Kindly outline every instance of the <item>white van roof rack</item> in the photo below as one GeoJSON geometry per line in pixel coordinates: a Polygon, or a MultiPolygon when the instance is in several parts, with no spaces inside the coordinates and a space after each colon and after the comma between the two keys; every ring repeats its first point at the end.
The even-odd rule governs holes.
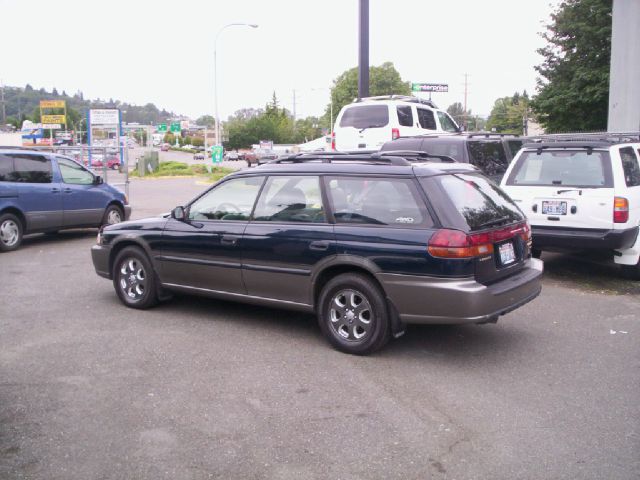
{"type": "Polygon", "coordinates": [[[430,100],[419,98],[414,96],[402,95],[383,95],[381,96],[377,96],[358,98],[354,99],[353,103],[357,103],[365,101],[393,100],[396,100],[414,103],[418,103],[426,105],[436,109],[438,108],[434,102],[430,100]]]}
{"type": "Polygon", "coordinates": [[[572,142],[598,142],[615,143],[640,142],[640,132],[599,132],[579,133],[546,134],[528,137],[526,142],[533,143],[548,143],[561,142],[565,143],[572,142]]]}

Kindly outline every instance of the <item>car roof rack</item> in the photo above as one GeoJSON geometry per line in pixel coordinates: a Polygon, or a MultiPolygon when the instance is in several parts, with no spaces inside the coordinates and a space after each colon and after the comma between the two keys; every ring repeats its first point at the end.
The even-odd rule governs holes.
{"type": "Polygon", "coordinates": [[[431,154],[423,151],[405,150],[396,150],[398,151],[352,152],[341,152],[337,151],[327,152],[320,152],[300,153],[279,158],[265,163],[267,164],[301,163],[310,162],[333,163],[344,162],[356,162],[400,166],[408,166],[417,162],[424,162],[436,159],[444,163],[455,163],[454,159],[448,156],[431,154]]]}
{"type": "Polygon", "coordinates": [[[640,132],[600,132],[578,133],[546,134],[527,137],[528,143],[572,143],[595,143],[599,142],[604,145],[608,144],[638,142],[640,141],[640,132]]]}
{"type": "Polygon", "coordinates": [[[357,103],[365,101],[372,101],[395,100],[404,101],[406,102],[423,104],[437,109],[437,106],[432,100],[424,99],[418,97],[406,95],[385,95],[368,97],[356,98],[353,101],[353,103],[357,103]]]}
{"type": "Polygon", "coordinates": [[[512,137],[517,138],[521,136],[518,134],[509,133],[489,132],[482,131],[480,132],[462,132],[463,135],[467,135],[469,137],[483,137],[487,138],[492,137],[512,137]]]}
{"type": "Polygon", "coordinates": [[[429,154],[431,153],[423,151],[407,150],[388,150],[390,151],[377,152],[371,155],[371,156],[375,158],[388,156],[407,157],[416,157],[420,161],[429,161],[429,159],[437,159],[444,163],[457,163],[454,159],[449,156],[443,155],[429,154]]]}

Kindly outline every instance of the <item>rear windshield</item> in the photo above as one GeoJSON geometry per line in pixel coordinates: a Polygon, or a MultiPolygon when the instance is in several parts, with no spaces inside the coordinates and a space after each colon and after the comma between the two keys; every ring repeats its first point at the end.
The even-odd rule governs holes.
{"type": "Polygon", "coordinates": [[[469,141],[468,147],[470,162],[482,170],[485,174],[493,176],[496,175],[503,175],[508,165],[506,154],[501,140],[495,141],[469,141]]]}
{"type": "Polygon", "coordinates": [[[524,216],[512,200],[498,187],[492,182],[480,174],[455,174],[453,175],[444,175],[436,178],[454,207],[460,214],[468,227],[469,231],[476,231],[490,228],[501,225],[506,225],[524,220],[524,216]]]}
{"type": "Polygon", "coordinates": [[[523,185],[548,186],[557,185],[579,187],[605,187],[613,185],[609,159],[608,155],[604,152],[593,151],[590,153],[586,150],[575,150],[569,151],[564,150],[560,151],[543,151],[539,154],[532,151],[527,151],[523,153],[508,180],[507,185],[523,185]]]}
{"type": "Polygon", "coordinates": [[[365,106],[359,106],[347,108],[344,112],[340,122],[340,127],[369,128],[375,128],[387,126],[389,122],[389,113],[387,105],[369,105],[365,106]]]}

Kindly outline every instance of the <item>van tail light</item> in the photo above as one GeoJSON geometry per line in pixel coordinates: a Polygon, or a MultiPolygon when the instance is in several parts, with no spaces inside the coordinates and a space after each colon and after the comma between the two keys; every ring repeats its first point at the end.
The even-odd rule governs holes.
{"type": "Polygon", "coordinates": [[[614,197],[614,208],[613,215],[614,223],[626,223],[629,218],[629,203],[627,199],[623,197],[614,197]]]}
{"type": "Polygon", "coordinates": [[[485,255],[493,253],[493,244],[491,241],[491,233],[484,233],[468,235],[458,230],[442,229],[436,232],[430,239],[428,247],[428,251],[433,257],[448,258],[471,258],[485,255]]]}
{"type": "Polygon", "coordinates": [[[332,132],[331,133],[331,150],[334,151],[336,150],[335,139],[335,131],[334,131],[332,132]]]}
{"type": "Polygon", "coordinates": [[[392,140],[395,140],[400,137],[400,133],[398,128],[392,128],[392,140]]]}

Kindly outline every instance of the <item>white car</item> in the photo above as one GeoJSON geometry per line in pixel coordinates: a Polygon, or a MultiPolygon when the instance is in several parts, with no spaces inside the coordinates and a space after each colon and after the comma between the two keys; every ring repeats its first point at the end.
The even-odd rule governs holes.
{"type": "Polygon", "coordinates": [[[438,109],[433,102],[415,97],[393,95],[378,97],[369,97],[344,106],[337,116],[334,129],[332,146],[334,150],[344,151],[357,150],[377,150],[386,142],[402,137],[446,132],[453,133],[461,131],[459,127],[446,111],[438,109]]]}
{"type": "Polygon", "coordinates": [[[540,136],[541,143],[526,143],[511,163],[502,180],[501,186],[528,217],[532,228],[534,256],[539,256],[542,250],[573,251],[593,249],[611,251],[615,263],[621,265],[630,276],[640,279],[640,239],[638,233],[640,222],[640,139],[637,135],[631,136],[608,134],[574,136],[540,136]]]}

